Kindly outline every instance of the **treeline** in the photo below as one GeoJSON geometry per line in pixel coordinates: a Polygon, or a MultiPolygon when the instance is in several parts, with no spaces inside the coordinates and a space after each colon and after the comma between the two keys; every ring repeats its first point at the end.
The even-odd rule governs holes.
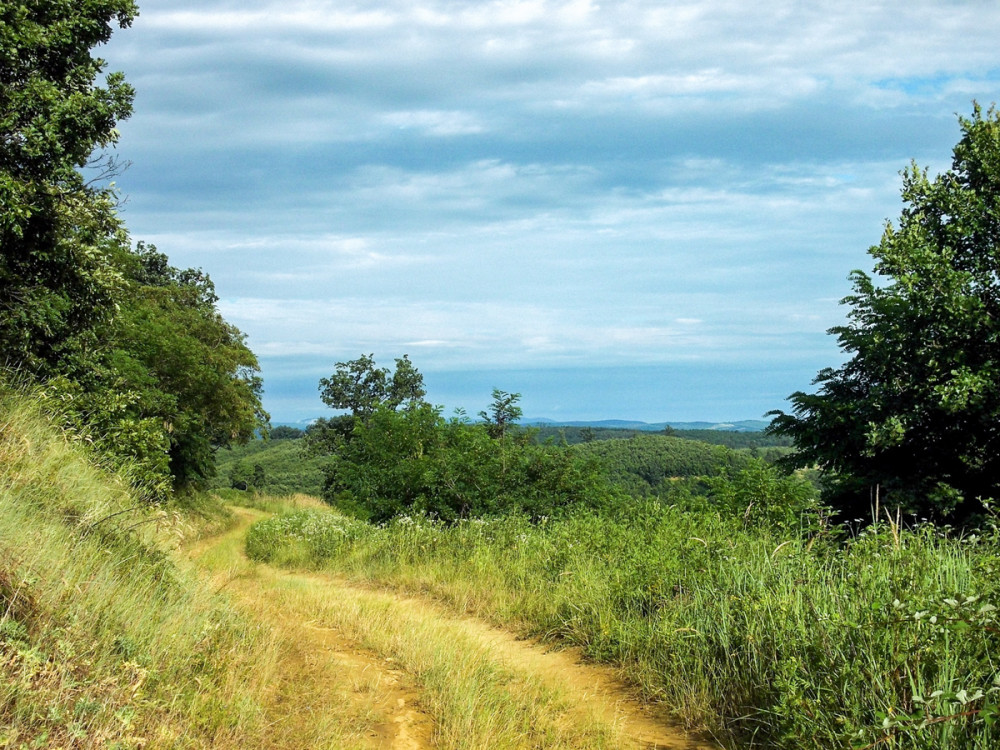
{"type": "Polygon", "coordinates": [[[257,360],[245,344],[243,334],[220,316],[213,283],[200,269],[177,269],[153,245],[133,244],[117,212],[118,194],[110,180],[120,167],[111,150],[117,138],[116,124],[130,115],[134,92],[119,72],[98,80],[106,64],[91,49],[109,40],[113,26],[128,27],[138,11],[130,0],[100,0],[88,3],[43,4],[44,8],[14,4],[0,5],[0,71],[0,354],[9,379],[35,388],[38,395],[77,438],[94,446],[100,459],[128,472],[149,498],[162,498],[175,487],[198,486],[213,474],[215,449],[250,439],[266,422],[257,360]]]}
{"type": "MultiPolygon", "coordinates": [[[[739,451],[688,436],[689,432],[714,436],[716,431],[686,431],[671,435],[638,431],[609,429],[604,436],[588,442],[563,440],[548,428],[517,427],[517,440],[550,450],[568,447],[577,457],[593,462],[610,485],[638,498],[677,490],[678,481],[713,476],[747,466],[755,457],[771,463],[788,454],[792,448],[774,445],[788,440],[758,434],[758,440],[735,441],[739,451]]],[[[212,488],[232,488],[283,495],[298,492],[320,496],[323,492],[325,474],[330,474],[328,450],[311,450],[316,435],[328,428],[322,422],[313,428],[314,440],[307,438],[309,431],[284,425],[272,429],[267,440],[261,439],[219,451],[217,476],[208,484],[212,488]]],[[[468,428],[475,429],[471,422],[466,422],[468,428]]]]}
{"type": "Polygon", "coordinates": [[[536,442],[544,443],[549,440],[575,445],[580,443],[605,440],[628,439],[642,436],[657,435],[665,435],[717,445],[721,445],[733,449],[759,449],[775,447],[790,447],[794,444],[791,438],[763,432],[752,432],[703,429],[672,429],[656,431],[621,428],[563,426],[542,426],[533,428],[536,442]]]}

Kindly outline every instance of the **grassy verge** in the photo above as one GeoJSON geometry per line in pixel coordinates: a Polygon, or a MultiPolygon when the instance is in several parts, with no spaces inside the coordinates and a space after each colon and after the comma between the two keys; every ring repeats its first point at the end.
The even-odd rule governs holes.
{"type": "Polygon", "coordinates": [[[269,679],[278,668],[278,652],[269,633],[231,609],[176,565],[163,544],[185,528],[179,513],[151,508],[132,494],[122,482],[97,470],[20,396],[0,391],[0,747],[106,747],[110,748],[259,747],[266,744],[268,716],[262,703],[269,679]]]}
{"type": "Polygon", "coordinates": [[[593,658],[618,664],[649,696],[667,702],[690,726],[707,727],[735,745],[836,748],[884,745],[919,748],[992,748],[1000,745],[1000,733],[993,724],[997,682],[995,605],[1000,599],[1000,544],[995,536],[949,540],[930,529],[876,528],[847,543],[789,538],[706,513],[690,513],[647,503],[616,519],[587,515],[533,526],[518,518],[468,522],[449,527],[405,516],[381,528],[320,512],[305,511],[259,523],[249,533],[246,549],[253,558],[293,565],[324,567],[403,588],[433,593],[459,609],[583,646],[593,658]]]}

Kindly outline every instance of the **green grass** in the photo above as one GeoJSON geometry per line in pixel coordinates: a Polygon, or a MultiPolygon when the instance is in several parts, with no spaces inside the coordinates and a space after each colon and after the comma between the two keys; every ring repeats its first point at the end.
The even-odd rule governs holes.
{"type": "Polygon", "coordinates": [[[994,748],[1000,745],[1000,732],[986,722],[995,705],[997,643],[994,605],[1000,603],[1000,542],[993,532],[982,538],[950,539],[927,527],[910,531],[880,526],[851,541],[787,538],[765,529],[745,529],[739,521],[647,503],[636,506],[617,519],[584,515],[534,526],[519,518],[464,522],[448,528],[419,518],[400,518],[380,528],[323,513],[302,512],[256,524],[247,538],[250,556],[292,565],[324,567],[397,587],[430,593],[463,610],[531,632],[583,646],[592,658],[617,664],[650,697],[664,702],[692,727],[707,727],[734,747],[837,748],[872,745],[911,748],[994,748]]]}
{"type": "Polygon", "coordinates": [[[256,463],[264,469],[265,483],[259,490],[275,495],[301,493],[318,496],[322,493],[324,480],[322,468],[327,459],[305,454],[303,438],[278,440],[256,440],[249,443],[218,451],[216,455],[217,473],[211,484],[212,489],[230,488],[230,474],[234,467],[240,466],[252,472],[256,463]]]}
{"type": "Polygon", "coordinates": [[[0,390],[0,747],[258,747],[267,729],[260,703],[261,683],[275,668],[270,634],[235,613],[175,563],[166,547],[187,525],[177,511],[153,508],[137,499],[123,482],[94,468],[78,445],[70,445],[22,396],[0,390]]]}

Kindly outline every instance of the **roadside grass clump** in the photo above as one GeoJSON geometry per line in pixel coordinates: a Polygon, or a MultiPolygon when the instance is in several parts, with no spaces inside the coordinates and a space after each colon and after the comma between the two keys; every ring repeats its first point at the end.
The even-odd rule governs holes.
{"type": "Polygon", "coordinates": [[[586,513],[534,523],[518,516],[463,521],[449,526],[424,517],[402,516],[376,528],[313,512],[261,522],[251,531],[250,556],[294,565],[321,566],[381,584],[431,594],[459,609],[545,637],[582,646],[593,659],[615,664],[651,698],[670,706],[689,726],[707,728],[732,746],[795,748],[893,747],[986,749],[1000,746],[1000,731],[994,723],[999,684],[996,607],[1000,604],[1000,540],[994,530],[964,538],[926,525],[907,529],[896,523],[874,525],[844,540],[830,530],[799,534],[777,524],[752,525],[742,517],[705,508],[698,511],[639,501],[617,513],[586,513]]]}
{"type": "Polygon", "coordinates": [[[251,559],[286,565],[319,566],[358,536],[366,534],[372,527],[363,522],[336,514],[319,510],[304,510],[274,517],[251,527],[246,536],[246,552],[251,559]]]}
{"type": "Polygon", "coordinates": [[[241,747],[258,745],[266,729],[261,703],[262,682],[276,668],[270,634],[233,612],[176,564],[167,547],[183,525],[175,512],[151,506],[135,495],[126,482],[93,467],[80,444],[73,444],[49,424],[24,395],[0,388],[0,747],[241,747]]]}

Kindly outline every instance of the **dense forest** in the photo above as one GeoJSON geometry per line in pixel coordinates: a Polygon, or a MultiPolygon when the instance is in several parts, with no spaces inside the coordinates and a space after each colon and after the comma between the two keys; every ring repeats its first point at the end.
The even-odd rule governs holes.
{"type": "Polygon", "coordinates": [[[560,426],[532,426],[536,440],[541,443],[551,439],[560,442],[565,442],[570,445],[586,442],[617,439],[625,439],[653,434],[662,434],[687,439],[695,440],[736,449],[742,448],[753,449],[780,447],[789,447],[793,445],[790,438],[763,432],[747,431],[735,431],[715,429],[676,429],[670,428],[659,431],[652,431],[624,428],[560,426]]]}

